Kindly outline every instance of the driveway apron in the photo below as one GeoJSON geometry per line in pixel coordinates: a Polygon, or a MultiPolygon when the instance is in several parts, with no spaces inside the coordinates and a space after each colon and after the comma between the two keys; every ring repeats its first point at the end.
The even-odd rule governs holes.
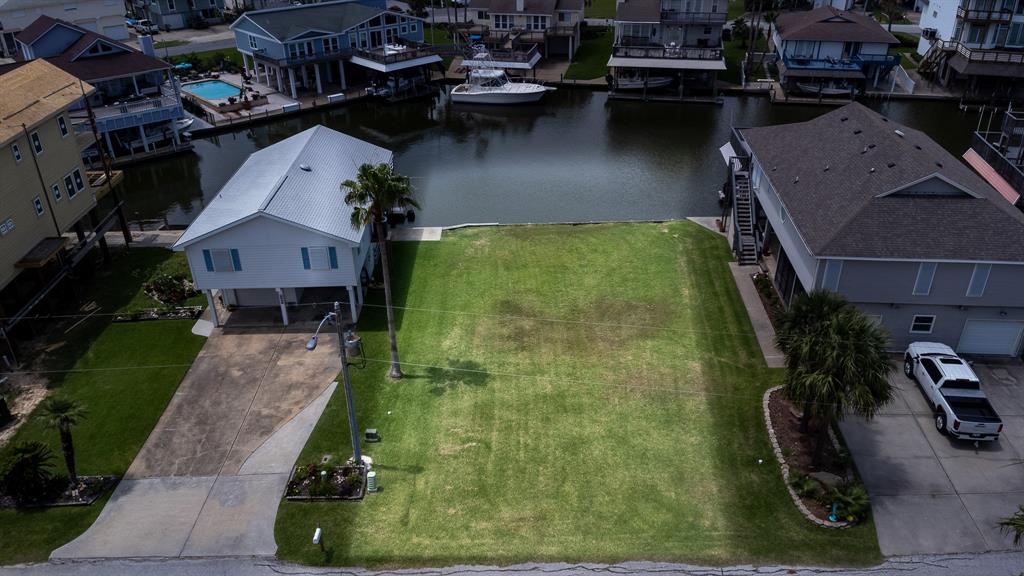
{"type": "Polygon", "coordinates": [[[204,346],[149,438],[95,523],[81,537],[54,551],[50,558],[65,559],[130,557],[271,556],[277,551],[273,535],[276,512],[291,469],[336,386],[333,382],[339,369],[334,335],[321,334],[322,345],[312,352],[305,349],[308,330],[296,329],[215,331],[204,346]]]}
{"type": "Polygon", "coordinates": [[[934,428],[932,411],[916,383],[903,375],[900,365],[890,379],[897,392],[896,398],[871,421],[850,417],[841,423],[842,432],[858,470],[872,498],[872,508],[881,551],[886,556],[975,552],[1012,549],[1012,537],[999,531],[998,520],[1013,514],[1024,501],[1024,380],[1024,367],[1018,362],[978,364],[974,367],[991,402],[1004,421],[1005,430],[997,442],[979,444],[951,439],[934,428]]]}

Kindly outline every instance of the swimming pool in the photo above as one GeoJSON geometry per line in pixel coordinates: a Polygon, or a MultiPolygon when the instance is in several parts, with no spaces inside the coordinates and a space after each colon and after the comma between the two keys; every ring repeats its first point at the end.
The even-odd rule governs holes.
{"type": "Polygon", "coordinates": [[[240,89],[233,85],[220,80],[210,80],[186,84],[181,87],[182,90],[195,95],[205,100],[209,101],[228,98],[233,96],[238,97],[240,93],[240,89]]]}

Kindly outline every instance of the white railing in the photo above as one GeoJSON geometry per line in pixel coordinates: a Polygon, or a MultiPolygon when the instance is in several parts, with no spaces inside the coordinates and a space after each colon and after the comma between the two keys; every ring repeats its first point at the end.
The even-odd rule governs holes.
{"type": "Polygon", "coordinates": [[[890,92],[895,92],[896,86],[898,85],[908,94],[913,94],[915,89],[916,83],[901,65],[895,67],[891,73],[893,77],[890,92]]]}

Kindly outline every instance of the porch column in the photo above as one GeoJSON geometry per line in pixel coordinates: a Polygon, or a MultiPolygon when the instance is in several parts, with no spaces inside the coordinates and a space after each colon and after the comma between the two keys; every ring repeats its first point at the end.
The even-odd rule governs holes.
{"type": "Polygon", "coordinates": [[[131,78],[133,83],[134,91],[136,95],[140,94],[140,93],[136,79],[137,78],[133,75],[131,78]]]}
{"type": "Polygon", "coordinates": [[[307,90],[309,86],[308,71],[306,65],[301,65],[301,71],[303,86],[307,90]]]}
{"type": "Polygon", "coordinates": [[[212,289],[210,290],[204,290],[206,296],[209,308],[211,312],[211,316],[213,323],[215,327],[220,327],[221,325],[216,307],[212,289]]]}
{"type": "Polygon", "coordinates": [[[320,70],[319,64],[314,64],[313,67],[314,67],[316,86],[317,90],[317,94],[321,94],[323,93],[320,70]]]}
{"type": "Polygon", "coordinates": [[[358,318],[358,309],[355,295],[356,291],[353,286],[347,286],[347,292],[348,290],[350,309],[351,313],[353,322],[356,322],[358,318]]]}
{"type": "Polygon", "coordinates": [[[243,67],[246,75],[248,76],[250,73],[250,68],[249,66],[247,57],[245,53],[241,53],[240,52],[243,63],[243,67]]]}
{"type": "Polygon", "coordinates": [[[145,132],[144,126],[140,125],[138,128],[141,136],[141,140],[145,151],[147,152],[150,151],[148,141],[145,132]]]}
{"type": "Polygon", "coordinates": [[[107,151],[112,159],[116,157],[110,136],[110,132],[108,131],[103,133],[106,143],[107,147],[107,151]]]}
{"type": "Polygon", "coordinates": [[[284,84],[281,69],[279,66],[274,68],[276,69],[277,90],[279,92],[284,92],[284,84]]]}
{"type": "Polygon", "coordinates": [[[347,85],[344,66],[344,60],[339,60],[340,83],[342,90],[347,90],[347,85]]]}
{"type": "Polygon", "coordinates": [[[288,72],[290,84],[291,96],[293,99],[297,100],[296,80],[293,68],[288,68],[288,72]]]}
{"type": "Polygon", "coordinates": [[[277,293],[281,312],[284,325],[286,326],[289,325],[289,320],[284,293],[282,288],[276,288],[275,290],[277,293]]]}
{"type": "Polygon", "coordinates": [[[176,146],[181,144],[179,135],[179,131],[178,127],[177,122],[172,120],[171,124],[173,132],[173,140],[176,146]]]}

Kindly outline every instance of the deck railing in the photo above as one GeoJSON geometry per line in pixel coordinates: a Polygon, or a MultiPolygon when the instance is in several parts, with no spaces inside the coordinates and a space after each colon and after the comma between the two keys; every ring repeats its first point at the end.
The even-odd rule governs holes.
{"type": "Polygon", "coordinates": [[[809,70],[825,70],[858,71],[862,70],[864,66],[873,64],[888,67],[897,66],[901,61],[901,55],[897,54],[888,55],[872,55],[866,54],[840,59],[831,58],[819,59],[794,56],[784,53],[782,59],[785,66],[790,69],[809,70]]]}
{"type": "Polygon", "coordinates": [[[1012,51],[996,49],[976,48],[971,48],[960,42],[956,41],[944,41],[941,49],[954,52],[971,62],[977,62],[1011,64],[1024,64],[1024,50],[1020,51],[1012,51]]]}
{"type": "Polygon", "coordinates": [[[623,43],[613,47],[612,55],[618,57],[637,58],[670,59],[713,60],[722,60],[722,49],[718,48],[692,47],[672,47],[645,45],[635,45],[623,43]]]}
{"type": "Polygon", "coordinates": [[[971,148],[980,156],[1003,178],[1020,194],[1024,192],[1024,171],[1021,166],[1014,163],[1001,152],[997,146],[1004,134],[998,132],[974,132],[971,148]]]}
{"type": "Polygon", "coordinates": [[[957,18],[962,20],[975,21],[1009,22],[1013,18],[1013,14],[1010,10],[996,9],[972,9],[959,6],[957,9],[957,18]]]}
{"type": "Polygon", "coordinates": [[[354,56],[374,61],[383,64],[392,64],[437,55],[437,50],[431,46],[420,46],[416,47],[408,47],[404,50],[398,52],[388,53],[382,48],[372,50],[358,49],[354,51],[354,56]]]}
{"type": "Polygon", "coordinates": [[[706,24],[710,25],[717,24],[724,24],[727,19],[727,12],[699,12],[677,11],[662,11],[660,17],[661,23],[677,24],[706,24]]]}
{"type": "Polygon", "coordinates": [[[284,58],[275,58],[260,52],[254,52],[254,57],[259,60],[267,61],[280,66],[290,66],[313,63],[324,61],[336,60],[340,58],[345,58],[351,55],[354,50],[350,47],[340,47],[336,49],[330,49],[303,55],[291,56],[284,58]]]}

